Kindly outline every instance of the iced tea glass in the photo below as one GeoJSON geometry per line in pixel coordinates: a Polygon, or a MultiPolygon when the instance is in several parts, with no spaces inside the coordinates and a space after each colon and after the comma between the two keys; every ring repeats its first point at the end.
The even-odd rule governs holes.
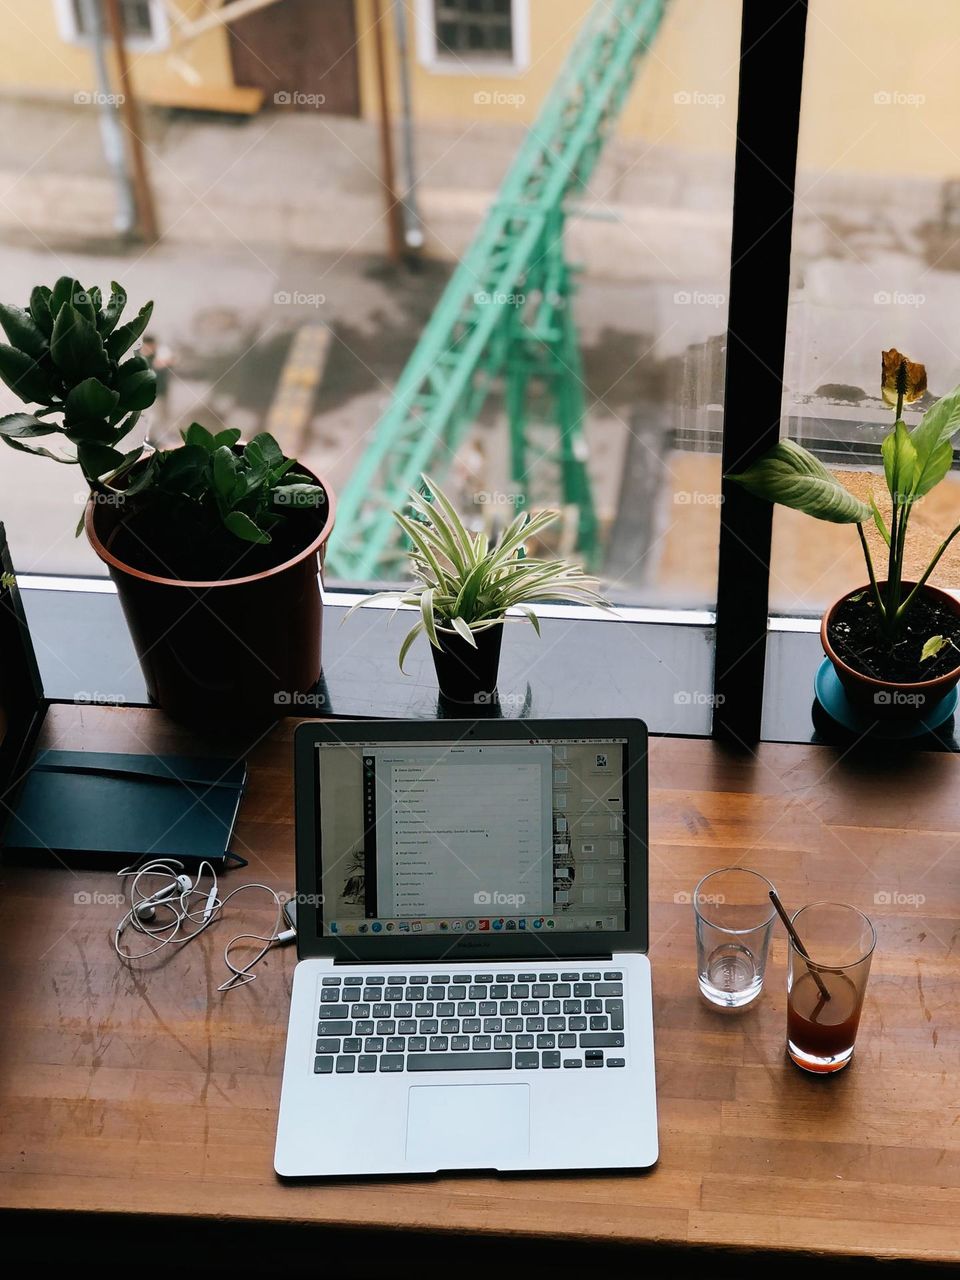
{"type": "Polygon", "coordinates": [[[694,896],[699,987],[705,998],[716,1005],[728,1008],[744,1007],[760,995],[775,910],[768,895],[774,886],[760,873],[741,867],[728,867],[710,873],[698,883],[694,896]]]}
{"type": "Polygon", "coordinates": [[[791,940],[788,945],[787,986],[787,1048],[793,1062],[807,1071],[824,1074],[844,1069],[852,1057],[877,934],[870,920],[857,909],[840,903],[820,902],[800,908],[791,919],[810,959],[803,958],[791,940]],[[830,996],[826,999],[813,973],[818,975],[830,996]]]}

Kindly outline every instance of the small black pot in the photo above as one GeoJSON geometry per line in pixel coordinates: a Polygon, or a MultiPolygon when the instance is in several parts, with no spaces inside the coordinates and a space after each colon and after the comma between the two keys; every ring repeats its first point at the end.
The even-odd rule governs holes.
{"type": "Polygon", "coordinates": [[[441,696],[447,701],[460,704],[488,705],[495,700],[503,629],[503,622],[474,633],[476,649],[455,632],[438,631],[441,649],[431,646],[441,696]]]}

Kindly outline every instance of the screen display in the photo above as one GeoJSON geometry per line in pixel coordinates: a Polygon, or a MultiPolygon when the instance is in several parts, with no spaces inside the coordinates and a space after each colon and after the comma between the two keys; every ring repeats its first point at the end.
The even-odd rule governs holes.
{"type": "Polygon", "coordinates": [[[375,937],[472,932],[622,931],[627,927],[625,740],[538,740],[501,742],[320,744],[318,750],[320,793],[320,874],[325,934],[375,937]]]}

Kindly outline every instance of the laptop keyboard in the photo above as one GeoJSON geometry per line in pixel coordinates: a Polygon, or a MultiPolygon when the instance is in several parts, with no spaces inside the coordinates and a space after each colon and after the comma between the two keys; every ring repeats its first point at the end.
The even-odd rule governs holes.
{"type": "Polygon", "coordinates": [[[412,1073],[475,1070],[515,1070],[625,1068],[623,974],[621,970],[555,971],[491,972],[324,976],[321,985],[314,1070],[316,1074],[412,1073]]]}

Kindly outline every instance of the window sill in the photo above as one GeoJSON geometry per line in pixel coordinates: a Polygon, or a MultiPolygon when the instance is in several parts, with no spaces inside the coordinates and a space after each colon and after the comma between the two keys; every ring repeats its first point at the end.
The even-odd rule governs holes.
{"type": "MultiPolygon", "coordinates": [[[[859,744],[856,736],[836,725],[821,709],[814,696],[814,676],[824,656],[819,633],[820,619],[776,619],[768,632],[764,688],[764,707],[761,735],[763,741],[822,744],[851,749],[859,744]]],[[[960,751],[960,741],[955,715],[934,733],[915,738],[891,740],[874,739],[863,746],[881,752],[911,750],[960,751]]]]}
{"type": "Polygon", "coordinates": [[[449,58],[420,59],[421,68],[431,74],[444,76],[481,78],[514,79],[521,77],[527,69],[527,65],[507,60],[473,60],[449,58]]]}
{"type": "MultiPolygon", "coordinates": [[[[702,613],[690,622],[639,621],[633,618],[591,620],[566,614],[554,607],[541,621],[542,639],[522,620],[510,625],[504,642],[498,704],[476,712],[505,718],[638,716],[657,734],[707,736],[712,729],[713,627],[702,613]]],[[[27,576],[19,581],[47,698],[59,701],[144,705],[146,692],[116,594],[108,580],[77,580],[64,590],[64,580],[34,585],[27,576]]],[[[353,717],[431,718],[450,713],[439,704],[431,654],[422,636],[412,647],[403,675],[396,665],[407,617],[382,608],[362,608],[347,617],[348,603],[327,592],[324,613],[324,673],[314,702],[289,706],[289,713],[353,717]]]]}

